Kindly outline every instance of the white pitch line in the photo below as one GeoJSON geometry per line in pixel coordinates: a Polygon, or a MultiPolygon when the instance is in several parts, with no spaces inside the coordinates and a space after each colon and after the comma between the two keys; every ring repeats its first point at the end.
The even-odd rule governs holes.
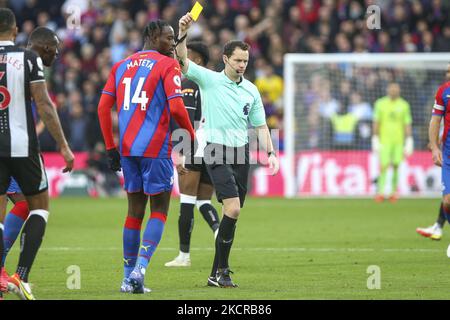
{"type": "MultiPolygon", "coordinates": [[[[244,251],[267,252],[275,253],[296,252],[322,252],[339,253],[379,252],[394,253],[398,252],[403,253],[409,252],[420,253],[425,253],[442,252],[446,250],[442,249],[416,248],[310,248],[300,247],[278,248],[245,248],[239,247],[231,249],[234,251],[244,251]]],[[[122,251],[122,247],[42,247],[40,251],[122,251]]],[[[201,248],[195,247],[190,249],[193,251],[213,251],[214,247],[209,247],[201,248]]],[[[179,250],[176,248],[162,247],[157,249],[159,251],[174,251],[179,250]]]]}

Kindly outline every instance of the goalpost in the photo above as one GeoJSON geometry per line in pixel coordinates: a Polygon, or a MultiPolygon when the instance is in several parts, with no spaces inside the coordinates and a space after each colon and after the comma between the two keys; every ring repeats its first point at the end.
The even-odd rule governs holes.
{"type": "Polygon", "coordinates": [[[401,164],[399,172],[399,194],[405,196],[439,196],[441,189],[440,168],[433,165],[428,147],[428,125],[437,88],[445,81],[445,74],[450,58],[449,54],[407,54],[403,53],[383,54],[368,54],[286,54],[284,60],[284,160],[285,172],[284,183],[285,197],[310,196],[323,196],[342,197],[355,196],[370,197],[374,195],[376,182],[379,173],[378,156],[371,152],[372,121],[374,104],[376,100],[386,95],[386,88],[389,83],[396,82],[400,85],[402,97],[409,102],[413,121],[414,153],[401,164]]]}

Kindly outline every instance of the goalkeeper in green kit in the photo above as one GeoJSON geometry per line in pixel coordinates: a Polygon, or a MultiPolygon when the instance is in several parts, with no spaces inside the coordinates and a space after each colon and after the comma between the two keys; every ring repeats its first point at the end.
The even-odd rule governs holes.
{"type": "Polygon", "coordinates": [[[400,87],[398,83],[392,82],[387,86],[387,96],[380,98],[375,102],[375,106],[373,124],[372,151],[378,153],[380,165],[380,173],[377,184],[377,191],[375,201],[380,202],[384,201],[385,197],[386,174],[391,165],[393,170],[392,181],[392,188],[389,200],[394,203],[398,198],[397,190],[398,184],[398,172],[399,166],[403,159],[411,155],[414,148],[414,142],[412,136],[412,121],[410,107],[409,103],[400,96],[400,87]]]}

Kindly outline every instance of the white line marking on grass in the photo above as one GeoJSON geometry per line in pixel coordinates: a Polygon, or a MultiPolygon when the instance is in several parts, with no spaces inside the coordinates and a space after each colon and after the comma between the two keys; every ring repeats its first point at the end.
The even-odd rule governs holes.
{"type": "MultiPolygon", "coordinates": [[[[355,253],[364,252],[376,252],[399,253],[405,253],[409,252],[420,253],[425,253],[442,252],[446,250],[442,249],[418,248],[309,248],[301,247],[279,248],[245,248],[240,247],[231,249],[235,251],[274,252],[314,252],[346,253],[357,252],[355,253]]],[[[112,251],[122,251],[122,247],[42,247],[40,251],[112,251]]],[[[190,251],[213,251],[214,247],[194,248],[190,251]]],[[[157,249],[159,251],[174,251],[179,250],[176,248],[162,247],[157,249]]]]}

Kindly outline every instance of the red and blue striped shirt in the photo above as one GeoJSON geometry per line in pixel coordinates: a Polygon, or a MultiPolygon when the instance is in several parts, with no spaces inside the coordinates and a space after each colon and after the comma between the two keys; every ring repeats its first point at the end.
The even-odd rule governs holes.
{"type": "Polygon", "coordinates": [[[448,133],[450,129],[450,104],[449,106],[450,98],[450,81],[440,86],[436,93],[434,106],[432,112],[433,116],[437,116],[444,117],[444,128],[443,137],[442,141],[445,148],[447,144],[447,139],[448,133]]]}
{"type": "Polygon", "coordinates": [[[169,100],[176,97],[181,97],[181,77],[179,63],[174,59],[152,50],[138,52],[115,64],[102,92],[115,98],[118,116],[120,152],[122,156],[135,156],[155,158],[170,158],[172,145],[171,140],[169,100]]]}

